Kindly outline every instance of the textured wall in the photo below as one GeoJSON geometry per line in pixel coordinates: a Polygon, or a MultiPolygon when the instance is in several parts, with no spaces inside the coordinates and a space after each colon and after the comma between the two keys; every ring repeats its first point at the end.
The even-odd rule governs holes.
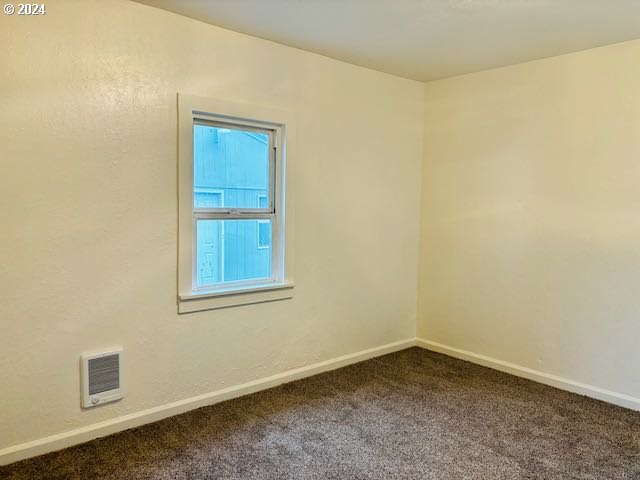
{"type": "Polygon", "coordinates": [[[640,40],[426,84],[425,157],[423,172],[422,227],[418,335],[426,339],[640,398],[640,320],[640,61],[640,40]]]}
{"type": "Polygon", "coordinates": [[[423,85],[228,31],[133,2],[84,0],[48,2],[45,18],[0,16],[0,92],[0,188],[3,198],[0,216],[1,287],[0,448],[234,385],[307,364],[414,336],[417,281],[419,197],[423,126],[423,85]],[[295,111],[298,118],[298,157],[290,161],[296,194],[295,245],[296,297],[292,300],[177,316],[176,309],[177,206],[176,201],[176,92],[248,102],[295,111]],[[84,412],[79,407],[78,358],[82,351],[122,344],[126,354],[126,396],[124,401],[84,412]]]}

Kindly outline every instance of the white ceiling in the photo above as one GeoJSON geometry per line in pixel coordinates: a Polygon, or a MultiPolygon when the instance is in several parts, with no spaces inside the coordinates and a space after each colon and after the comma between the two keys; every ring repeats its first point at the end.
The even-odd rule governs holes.
{"type": "Polygon", "coordinates": [[[632,39],[640,38],[640,0],[137,0],[144,3],[229,29],[321,54],[340,60],[413,79],[425,81],[577,51],[632,39]]]}

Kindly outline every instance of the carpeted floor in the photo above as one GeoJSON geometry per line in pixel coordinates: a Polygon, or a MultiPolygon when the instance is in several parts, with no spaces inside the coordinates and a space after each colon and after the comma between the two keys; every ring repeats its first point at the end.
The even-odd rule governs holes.
{"type": "Polygon", "coordinates": [[[58,452],[0,468],[1,479],[244,479],[439,479],[494,479],[640,479],[640,414],[424,350],[413,348],[195,411],[58,452]]]}

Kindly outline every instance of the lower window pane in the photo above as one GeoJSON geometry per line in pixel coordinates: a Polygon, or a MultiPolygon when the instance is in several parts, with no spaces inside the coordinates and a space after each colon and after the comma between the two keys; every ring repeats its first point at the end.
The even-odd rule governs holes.
{"type": "Polygon", "coordinates": [[[196,280],[198,288],[216,284],[256,279],[267,279],[272,277],[271,262],[271,233],[272,227],[271,220],[197,220],[197,252],[196,267],[197,271],[196,280]]]}

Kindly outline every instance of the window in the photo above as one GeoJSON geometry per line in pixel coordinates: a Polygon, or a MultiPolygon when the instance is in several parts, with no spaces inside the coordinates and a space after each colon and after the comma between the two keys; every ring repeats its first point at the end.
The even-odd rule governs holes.
{"type": "Polygon", "coordinates": [[[289,227],[285,211],[285,140],[291,136],[291,124],[282,113],[256,107],[210,99],[179,95],[179,312],[188,312],[292,297],[291,260],[291,246],[285,235],[289,227]]]}

